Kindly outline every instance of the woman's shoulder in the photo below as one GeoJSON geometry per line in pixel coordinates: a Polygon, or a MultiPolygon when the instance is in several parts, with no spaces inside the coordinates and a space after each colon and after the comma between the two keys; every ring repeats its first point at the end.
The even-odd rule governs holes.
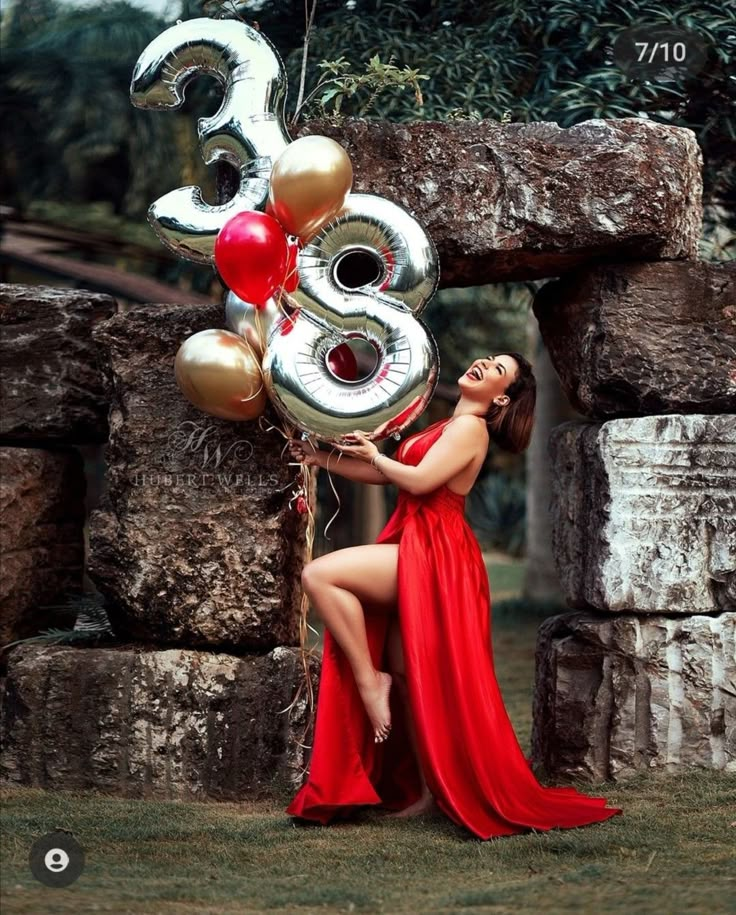
{"type": "Polygon", "coordinates": [[[475,441],[482,442],[487,447],[490,438],[487,424],[485,418],[477,414],[463,414],[457,417],[453,417],[445,426],[443,433],[455,426],[455,432],[451,433],[466,441],[475,441]]]}
{"type": "Polygon", "coordinates": [[[478,414],[463,414],[457,417],[453,417],[447,424],[447,427],[454,427],[464,430],[473,430],[476,434],[480,431],[487,435],[489,434],[485,417],[478,414]]]}

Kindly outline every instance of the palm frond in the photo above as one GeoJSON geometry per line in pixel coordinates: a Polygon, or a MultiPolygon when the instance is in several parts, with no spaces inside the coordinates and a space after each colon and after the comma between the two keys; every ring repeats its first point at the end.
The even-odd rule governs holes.
{"type": "Polygon", "coordinates": [[[75,623],[71,629],[49,628],[34,636],[14,641],[2,646],[1,650],[5,651],[18,644],[30,643],[49,644],[76,643],[111,640],[115,638],[115,634],[111,627],[104,599],[100,594],[70,593],[62,603],[40,605],[41,610],[55,610],[58,615],[75,615],[75,623]]]}

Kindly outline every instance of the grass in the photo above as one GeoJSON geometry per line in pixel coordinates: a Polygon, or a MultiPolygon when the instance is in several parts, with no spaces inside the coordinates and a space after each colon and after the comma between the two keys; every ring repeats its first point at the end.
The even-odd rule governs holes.
{"type": "Polygon", "coordinates": [[[481,841],[466,838],[449,820],[432,817],[392,823],[367,812],[358,823],[327,827],[293,827],[278,804],[188,804],[124,801],[87,795],[30,791],[4,792],[3,912],[36,914],[73,912],[158,913],[327,912],[550,912],[721,913],[734,911],[733,830],[728,824],[726,778],[710,774],[640,779],[608,794],[625,807],[625,815],[593,827],[481,841]],[[87,867],[76,885],[52,891],[34,883],[24,864],[31,838],[61,824],[75,833],[86,849],[87,867]]]}
{"type": "MultiPolygon", "coordinates": [[[[682,774],[646,773],[620,785],[575,785],[624,809],[624,814],[598,825],[479,841],[441,815],[405,821],[387,820],[368,807],[351,822],[328,826],[298,825],[284,813],[289,795],[266,802],[202,803],[133,801],[89,793],[2,789],[2,913],[36,915],[86,912],[214,915],[251,912],[524,913],[598,912],[625,915],[736,914],[736,870],[733,865],[736,834],[736,786],[733,775],[693,769],[682,774]],[[32,840],[56,828],[70,829],[86,851],[86,867],[80,879],[68,888],[51,890],[34,881],[26,864],[32,840]]],[[[529,749],[535,637],[539,618],[502,616],[492,627],[497,670],[507,707],[523,747],[529,749]]]]}
{"type": "Polygon", "coordinates": [[[489,551],[484,554],[491,584],[492,602],[518,596],[521,591],[526,565],[526,558],[518,559],[496,551],[489,551]]]}

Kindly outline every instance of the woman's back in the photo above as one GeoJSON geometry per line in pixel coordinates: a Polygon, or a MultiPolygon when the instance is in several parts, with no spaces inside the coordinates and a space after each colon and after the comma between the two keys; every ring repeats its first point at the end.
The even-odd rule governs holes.
{"type": "MultiPolygon", "coordinates": [[[[399,448],[397,454],[397,459],[403,463],[415,466],[421,461],[427,452],[442,434],[449,423],[453,422],[454,416],[433,424],[426,429],[406,439],[399,448]]],[[[486,424],[483,418],[479,416],[479,424],[482,428],[481,434],[485,441],[485,447],[478,450],[472,461],[457,474],[444,484],[450,491],[460,496],[466,496],[472,488],[484,463],[487,452],[489,439],[486,424]]]]}

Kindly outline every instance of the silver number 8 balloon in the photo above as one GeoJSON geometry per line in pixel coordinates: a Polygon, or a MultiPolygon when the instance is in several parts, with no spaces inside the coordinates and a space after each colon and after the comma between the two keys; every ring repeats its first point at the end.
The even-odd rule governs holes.
{"type": "MultiPolygon", "coordinates": [[[[284,296],[296,312],[275,322],[270,331],[263,363],[264,380],[271,400],[285,418],[328,443],[361,427],[374,439],[397,435],[422,413],[437,384],[440,360],[434,339],[418,316],[438,287],[439,273],[437,249],[409,211],[376,195],[349,193],[344,209],[301,250],[298,260],[300,287],[284,296]],[[366,377],[350,382],[332,372],[327,359],[331,350],[348,340],[363,339],[376,353],[375,365],[366,377]]],[[[214,242],[222,226],[239,211],[266,208],[272,164],[291,140],[282,122],[287,80],[280,57],[266,37],[240,21],[201,19],[183,21],[163,32],[146,47],[136,64],[130,88],[132,103],[141,108],[176,108],[182,105],[184,85],[201,72],[210,72],[224,85],[224,99],[215,116],[198,121],[200,145],[206,164],[226,160],[240,170],[241,184],[234,198],[222,206],[207,205],[197,187],[179,188],[158,199],[149,209],[149,221],[164,244],[180,256],[203,263],[214,261],[214,242]]]]}
{"type": "Polygon", "coordinates": [[[327,442],[362,428],[374,439],[399,433],[422,413],[438,381],[439,357],[433,336],[417,317],[433,294],[439,280],[435,246],[418,223],[405,209],[378,196],[351,193],[342,212],[303,248],[299,257],[300,286],[292,293],[283,293],[290,305],[311,320],[280,319],[270,330],[263,367],[267,393],[285,416],[327,442]],[[331,349],[349,339],[365,339],[375,351],[375,365],[366,377],[352,382],[334,375],[327,358],[331,349]]]}

